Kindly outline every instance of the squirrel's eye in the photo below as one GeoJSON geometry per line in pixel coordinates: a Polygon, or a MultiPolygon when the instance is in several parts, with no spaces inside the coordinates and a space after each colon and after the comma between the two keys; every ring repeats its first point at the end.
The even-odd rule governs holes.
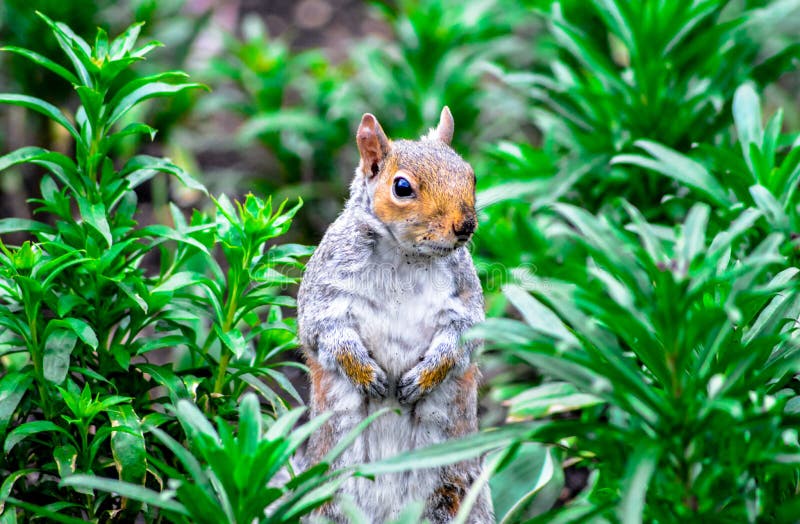
{"type": "Polygon", "coordinates": [[[410,183],[407,179],[402,177],[399,177],[394,180],[393,187],[393,191],[395,196],[399,198],[405,198],[413,196],[413,190],[410,183]]]}

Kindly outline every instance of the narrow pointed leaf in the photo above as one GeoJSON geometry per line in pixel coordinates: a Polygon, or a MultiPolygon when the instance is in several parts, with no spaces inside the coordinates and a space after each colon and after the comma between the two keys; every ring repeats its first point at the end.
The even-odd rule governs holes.
{"type": "Polygon", "coordinates": [[[33,110],[42,114],[65,128],[77,142],[81,142],[82,140],[80,135],[74,126],[58,108],[47,102],[38,98],[26,95],[16,94],[9,94],[0,94],[0,104],[8,104],[22,107],[33,110]]]}

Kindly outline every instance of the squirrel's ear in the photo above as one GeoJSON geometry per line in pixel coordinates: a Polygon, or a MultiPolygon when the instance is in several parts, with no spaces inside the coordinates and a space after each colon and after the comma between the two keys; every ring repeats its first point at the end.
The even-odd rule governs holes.
{"type": "Polygon", "coordinates": [[[448,145],[451,144],[454,132],[454,121],[451,112],[447,106],[444,106],[441,112],[440,119],[436,129],[436,134],[441,141],[448,145]]]}
{"type": "Polygon", "coordinates": [[[357,143],[361,159],[361,167],[366,176],[370,178],[378,174],[380,170],[379,164],[389,152],[389,142],[379,123],[373,114],[367,113],[363,116],[357,132],[357,143]]]}

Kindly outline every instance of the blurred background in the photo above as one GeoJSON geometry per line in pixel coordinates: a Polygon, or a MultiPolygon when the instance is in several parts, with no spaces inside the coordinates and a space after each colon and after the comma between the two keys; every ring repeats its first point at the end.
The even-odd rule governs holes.
{"type": "MultiPolygon", "coordinates": [[[[613,100],[602,109],[610,114],[581,115],[580,100],[566,96],[571,84],[586,95],[606,87],[597,72],[578,69],[581,57],[565,40],[559,20],[567,20],[603,51],[620,73],[630,66],[631,50],[607,33],[596,2],[407,0],[362,2],[347,0],[149,0],[109,1],[5,0],[0,6],[0,42],[35,49],[58,61],[65,62],[48,30],[35,15],[36,9],[73,27],[78,34],[91,39],[97,25],[117,34],[133,20],[144,22],[143,35],[166,44],[137,69],[140,76],[173,69],[188,70],[193,80],[209,86],[209,92],[186,91],[171,100],[145,104],[142,118],[159,130],[154,142],[143,144],[130,140],[120,148],[168,156],[207,184],[213,192],[240,196],[247,191],[306,201],[293,230],[295,240],[314,245],[341,207],[357,159],[353,136],[362,112],[373,112],[391,137],[415,137],[435,123],[442,105],[450,105],[456,120],[455,148],[475,165],[481,190],[506,182],[541,180],[520,193],[517,186],[485,194],[484,204],[512,200],[535,193],[547,194],[562,159],[580,149],[584,160],[626,151],[638,137],[667,135],[666,145],[682,147],[705,139],[728,123],[727,111],[735,84],[748,77],[753,65],[797,44],[800,22],[786,1],[740,32],[723,36],[717,58],[702,64],[690,56],[679,85],[659,84],[649,107],[637,107],[624,94],[606,90],[604,95],[623,105],[616,114],[613,100]],[[696,106],[677,89],[703,91],[708,107],[696,106]],[[695,121],[665,118],[674,107],[703,116],[695,121]],[[704,79],[702,74],[715,67],[718,78],[704,79]]],[[[39,95],[61,107],[74,108],[77,98],[70,86],[22,57],[0,53],[0,91],[39,95]]],[[[6,106],[0,113],[0,152],[34,144],[62,151],[70,146],[66,136],[35,113],[6,106]]],[[[165,208],[170,198],[187,207],[202,205],[201,198],[164,177],[139,190],[143,222],[170,220],[165,208]]],[[[789,64],[774,64],[765,81],[767,109],[784,106],[786,128],[798,127],[799,75],[781,75],[789,64]]],[[[26,217],[30,211],[25,202],[38,188],[36,171],[6,172],[0,180],[0,217],[26,217]]],[[[770,1],[704,2],[722,19],[733,19],[747,12],[763,11],[770,1]]],[[[663,50],[670,32],[668,13],[664,13],[663,27],[650,28],[651,42],[641,41],[644,62],[663,50]]],[[[602,192],[627,178],[615,169],[591,168],[609,176],[580,198],[588,207],[596,207],[602,192]]],[[[645,185],[634,189],[644,200],[660,198],[659,188],[645,185]]],[[[567,180],[569,189],[580,186],[575,176],[567,180]]],[[[675,20],[674,32],[686,20],[675,20]]]]}
{"type": "MultiPolygon", "coordinates": [[[[362,112],[374,112],[392,137],[414,137],[435,123],[442,105],[450,104],[457,122],[456,145],[461,154],[474,158],[498,138],[536,138],[531,125],[499,82],[495,63],[529,68],[535,55],[530,38],[537,32],[537,22],[531,14],[509,2],[479,2],[463,7],[454,2],[360,2],[343,0],[261,1],[248,0],[86,1],[69,2],[9,0],[0,6],[0,42],[39,50],[43,54],[63,62],[55,42],[35,15],[36,9],[73,27],[77,33],[90,39],[97,25],[117,34],[133,20],[144,22],[143,35],[166,44],[137,69],[140,75],[174,69],[188,70],[193,80],[209,86],[209,92],[185,93],[168,102],[155,102],[142,109],[159,132],[153,144],[128,143],[124,147],[168,156],[206,182],[213,192],[240,195],[248,191],[272,194],[278,199],[302,197],[306,203],[294,232],[300,242],[315,243],[341,207],[357,159],[353,136],[362,112]]],[[[76,98],[70,86],[17,55],[1,55],[0,88],[6,92],[26,92],[63,106],[74,106],[76,98]]],[[[69,141],[35,114],[5,107],[0,115],[0,151],[10,151],[26,143],[64,150],[69,141]]],[[[0,216],[27,216],[25,200],[38,185],[34,172],[3,176],[0,216]]],[[[165,186],[167,179],[158,179],[138,196],[157,217],[170,197],[187,206],[200,205],[195,195],[165,186]]]]}

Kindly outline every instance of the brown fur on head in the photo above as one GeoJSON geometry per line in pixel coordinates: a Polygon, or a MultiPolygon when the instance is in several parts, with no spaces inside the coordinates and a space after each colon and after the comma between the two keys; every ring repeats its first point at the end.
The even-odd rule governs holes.
{"type": "Polygon", "coordinates": [[[439,123],[429,134],[417,141],[402,140],[389,141],[374,115],[364,114],[357,133],[357,141],[361,158],[359,167],[367,182],[375,215],[388,227],[394,238],[402,248],[419,254],[432,255],[445,255],[469,241],[477,224],[475,209],[475,177],[473,169],[450,146],[454,129],[452,116],[446,105],[442,111],[439,123]]]}

